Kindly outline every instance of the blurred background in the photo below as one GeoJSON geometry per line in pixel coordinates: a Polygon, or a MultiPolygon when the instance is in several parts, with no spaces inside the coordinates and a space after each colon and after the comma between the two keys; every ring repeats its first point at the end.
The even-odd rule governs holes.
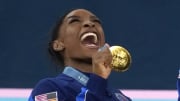
{"type": "Polygon", "coordinates": [[[172,90],[176,91],[176,83],[178,72],[180,65],[180,44],[180,4],[180,0],[106,0],[102,1],[94,0],[0,0],[0,77],[0,88],[25,89],[32,89],[39,80],[43,78],[56,76],[56,75],[63,70],[57,70],[58,67],[52,62],[48,55],[47,48],[50,37],[49,33],[52,27],[61,15],[68,11],[75,8],[82,8],[90,10],[100,18],[102,22],[106,36],[107,43],[111,45],[120,45],[128,49],[132,56],[132,64],[128,71],[121,73],[113,72],[109,79],[109,85],[114,88],[118,88],[128,90],[172,90]]]}

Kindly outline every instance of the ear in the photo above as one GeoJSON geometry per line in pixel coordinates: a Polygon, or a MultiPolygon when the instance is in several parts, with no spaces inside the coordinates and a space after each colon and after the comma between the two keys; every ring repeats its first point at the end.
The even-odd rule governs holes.
{"type": "Polygon", "coordinates": [[[53,43],[53,49],[56,51],[62,51],[64,48],[64,43],[58,40],[55,40],[53,43]]]}

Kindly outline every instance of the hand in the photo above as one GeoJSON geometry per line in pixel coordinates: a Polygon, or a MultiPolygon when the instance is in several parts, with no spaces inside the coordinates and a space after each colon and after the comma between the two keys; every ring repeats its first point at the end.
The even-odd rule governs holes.
{"type": "Polygon", "coordinates": [[[93,69],[93,73],[105,79],[107,79],[109,76],[111,72],[111,65],[112,59],[112,55],[109,49],[111,47],[107,44],[106,43],[103,47],[99,48],[99,49],[96,54],[93,55],[92,59],[93,69]]]}

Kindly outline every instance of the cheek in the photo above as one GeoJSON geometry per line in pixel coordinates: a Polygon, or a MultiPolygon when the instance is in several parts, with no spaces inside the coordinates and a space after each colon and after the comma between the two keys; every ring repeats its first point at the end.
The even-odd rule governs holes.
{"type": "Polygon", "coordinates": [[[74,49],[75,48],[79,47],[79,40],[77,40],[74,36],[70,36],[72,37],[67,38],[64,43],[66,48],[70,50],[74,49]]]}
{"type": "Polygon", "coordinates": [[[81,27],[81,25],[79,24],[73,24],[75,25],[70,25],[66,27],[66,34],[76,34],[80,31],[81,27]]]}
{"type": "Polygon", "coordinates": [[[75,47],[75,45],[71,43],[71,44],[66,46],[65,49],[65,55],[68,57],[74,57],[77,53],[76,54],[77,50],[76,46],[77,47],[76,45],[75,47]]]}
{"type": "Polygon", "coordinates": [[[99,28],[99,32],[101,33],[101,44],[104,44],[105,42],[105,37],[104,32],[102,28],[99,28]]]}
{"type": "Polygon", "coordinates": [[[72,35],[68,36],[64,41],[64,44],[67,51],[70,52],[72,51],[72,53],[75,51],[80,49],[80,43],[78,38],[74,35],[72,35]]]}
{"type": "MultiPolygon", "coordinates": [[[[71,28],[65,32],[64,40],[64,44],[68,46],[72,46],[75,44],[78,44],[79,41],[78,34],[80,32],[72,28],[71,28]]],[[[69,48],[70,48],[71,47],[69,47],[69,48]]]]}

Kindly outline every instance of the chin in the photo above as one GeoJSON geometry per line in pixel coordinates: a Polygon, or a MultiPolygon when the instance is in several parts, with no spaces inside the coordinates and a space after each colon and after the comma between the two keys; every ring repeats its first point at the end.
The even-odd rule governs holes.
{"type": "Polygon", "coordinates": [[[87,56],[88,58],[88,56],[91,57],[97,52],[97,49],[92,49],[94,50],[86,51],[87,53],[86,52],[87,56]]]}

